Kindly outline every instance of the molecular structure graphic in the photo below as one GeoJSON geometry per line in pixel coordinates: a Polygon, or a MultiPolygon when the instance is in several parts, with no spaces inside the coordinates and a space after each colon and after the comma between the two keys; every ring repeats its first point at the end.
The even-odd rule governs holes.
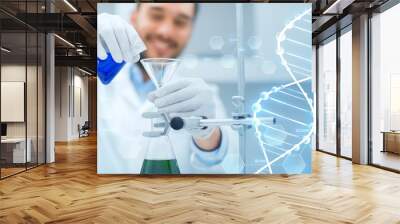
{"type": "Polygon", "coordinates": [[[311,8],[292,19],[276,36],[277,42],[277,47],[276,52],[280,59],[282,65],[290,78],[291,82],[278,86],[274,86],[268,91],[262,92],[259,99],[252,106],[252,115],[254,123],[255,131],[265,162],[255,173],[273,173],[273,164],[279,162],[284,163],[288,163],[288,167],[293,166],[294,168],[285,171],[292,173],[301,173],[304,168],[304,161],[301,156],[303,151],[311,152],[311,148],[310,143],[313,132],[314,114],[314,108],[310,90],[312,81],[311,72],[311,44],[307,44],[311,33],[310,24],[311,8]],[[276,125],[265,124],[261,118],[267,116],[276,118],[276,125]],[[297,157],[291,157],[296,153],[297,157]]]}

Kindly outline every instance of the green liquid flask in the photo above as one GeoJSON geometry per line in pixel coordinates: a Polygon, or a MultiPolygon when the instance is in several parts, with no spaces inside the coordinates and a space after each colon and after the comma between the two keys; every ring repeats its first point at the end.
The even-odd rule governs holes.
{"type": "Polygon", "coordinates": [[[141,170],[141,174],[180,174],[180,172],[174,152],[168,135],[164,135],[159,137],[151,138],[148,146],[144,161],[143,162],[141,170]]]}
{"type": "Polygon", "coordinates": [[[149,160],[145,159],[142,166],[141,173],[142,174],[180,174],[179,167],[178,167],[176,159],[172,160],[149,160]]]}
{"type": "MultiPolygon", "coordinates": [[[[150,139],[146,154],[141,169],[141,174],[179,174],[180,172],[168,133],[168,128],[163,120],[153,118],[151,127],[153,134],[150,139]],[[162,134],[158,134],[160,128],[163,128],[162,134]],[[165,124],[160,126],[163,122],[165,124]]],[[[149,77],[155,85],[157,89],[162,87],[167,82],[171,79],[177,68],[180,63],[179,59],[165,58],[148,58],[140,60],[140,61],[149,77]]],[[[165,119],[168,115],[164,115],[165,119]]]]}

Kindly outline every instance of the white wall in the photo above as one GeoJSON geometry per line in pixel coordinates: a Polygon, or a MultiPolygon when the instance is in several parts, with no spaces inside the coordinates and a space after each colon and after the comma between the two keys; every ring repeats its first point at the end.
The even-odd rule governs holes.
{"type": "Polygon", "coordinates": [[[55,141],[66,141],[68,138],[68,128],[67,121],[66,117],[68,117],[68,103],[69,95],[68,97],[69,76],[67,75],[68,71],[68,67],[56,67],[55,72],[55,141]]]}
{"type": "Polygon", "coordinates": [[[56,76],[55,107],[55,118],[56,122],[55,133],[55,141],[67,141],[79,138],[78,128],[78,124],[83,125],[84,122],[88,120],[88,78],[82,75],[85,75],[75,68],[67,67],[56,67],[56,76]]]}
{"type": "MultiPolygon", "coordinates": [[[[25,65],[11,64],[1,65],[1,82],[22,82],[26,83],[25,77],[27,71],[28,77],[29,85],[36,85],[36,81],[31,80],[30,74],[36,74],[36,67],[30,66],[25,67],[25,65]]],[[[27,88],[27,106],[32,108],[27,108],[27,112],[28,112],[27,116],[28,122],[34,121],[36,125],[36,113],[34,114],[31,112],[37,108],[36,101],[36,88],[27,88]],[[36,102],[32,105],[31,102],[36,102]]],[[[7,122],[8,125],[7,130],[8,137],[25,137],[25,128],[26,122],[7,122]]],[[[30,130],[36,130],[36,126],[29,122],[28,129],[28,137],[31,132],[34,132],[30,130]]],[[[7,108],[1,108],[1,110],[7,110],[7,108]]],[[[7,97],[6,95],[1,97],[7,97]]],[[[24,110],[24,108],[21,109],[24,110]]]]}
{"type": "MultiPolygon", "coordinates": [[[[25,77],[26,73],[26,69],[31,70],[31,67],[26,68],[25,65],[11,64],[7,64],[9,65],[2,65],[1,68],[1,80],[2,82],[13,81],[24,82],[26,83],[25,77]]],[[[24,137],[25,135],[25,122],[8,122],[7,133],[8,137],[24,137]]],[[[7,108],[1,108],[1,110],[7,110],[7,108]]],[[[6,96],[1,96],[4,97],[6,96]]]]}
{"type": "Polygon", "coordinates": [[[74,102],[74,108],[72,108],[71,130],[71,134],[73,138],[77,138],[79,135],[78,130],[77,128],[78,124],[83,125],[85,121],[88,121],[88,79],[87,77],[83,77],[81,73],[76,74],[77,69],[76,71],[75,69],[74,81],[73,86],[74,84],[74,93],[75,95],[73,96],[74,102]]]}

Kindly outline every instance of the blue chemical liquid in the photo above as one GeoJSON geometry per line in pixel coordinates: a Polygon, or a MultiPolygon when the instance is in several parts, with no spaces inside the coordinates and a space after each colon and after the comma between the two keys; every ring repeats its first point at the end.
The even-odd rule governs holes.
{"type": "Polygon", "coordinates": [[[117,63],[112,57],[110,53],[107,53],[107,58],[103,60],[98,58],[97,61],[97,70],[98,76],[101,82],[105,85],[109,84],[115,77],[122,68],[126,63],[125,61],[120,62],[122,63],[117,63]]]}

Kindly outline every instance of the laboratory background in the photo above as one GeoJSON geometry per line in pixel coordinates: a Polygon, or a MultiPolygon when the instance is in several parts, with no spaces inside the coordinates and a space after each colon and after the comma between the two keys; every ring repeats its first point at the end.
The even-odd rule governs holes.
{"type": "MultiPolygon", "coordinates": [[[[312,143],[310,138],[314,129],[314,100],[312,90],[312,78],[311,16],[311,4],[269,4],[255,3],[243,5],[243,26],[241,31],[237,31],[236,4],[232,3],[211,4],[201,3],[198,10],[191,39],[188,45],[179,57],[182,61],[176,73],[184,77],[200,77],[210,84],[216,85],[229,119],[235,109],[232,103],[232,97],[238,94],[238,70],[237,49],[238,33],[241,32],[245,79],[245,110],[257,121],[257,116],[277,117],[277,122],[269,131],[255,125],[245,131],[245,150],[240,152],[240,161],[245,167],[240,173],[258,174],[311,173],[311,151],[312,143]],[[269,99],[263,99],[266,93],[272,92],[273,88],[277,89],[276,96],[269,99]],[[269,113],[258,113],[256,104],[263,109],[268,108],[269,113]],[[278,89],[286,84],[291,85],[286,89],[278,89]]],[[[130,15],[137,5],[130,3],[103,3],[98,5],[98,14],[105,13],[119,15],[129,22],[130,15]]]]}

